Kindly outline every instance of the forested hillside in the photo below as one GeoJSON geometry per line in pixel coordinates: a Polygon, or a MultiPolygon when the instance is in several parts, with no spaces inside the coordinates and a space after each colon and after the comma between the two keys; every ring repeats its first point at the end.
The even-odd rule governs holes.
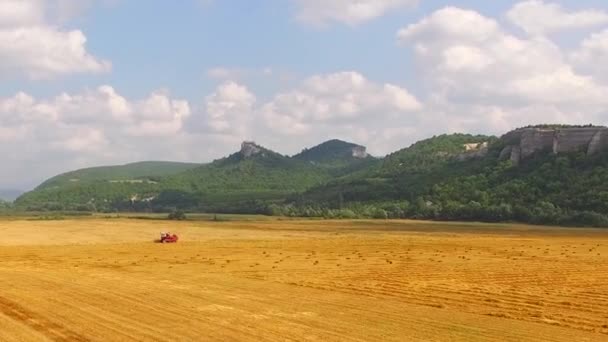
{"type": "Polygon", "coordinates": [[[107,166],[88,168],[62,174],[54,177],[42,183],[38,188],[39,189],[68,185],[74,183],[83,182],[81,183],[100,181],[129,181],[146,180],[153,181],[158,179],[158,177],[170,175],[182,172],[199,166],[201,164],[154,161],[149,161],[147,162],[140,162],[117,166],[107,166]]]}
{"type": "Polygon", "coordinates": [[[424,140],[379,159],[368,156],[364,147],[334,139],[289,158],[253,143],[243,143],[241,150],[225,158],[168,175],[142,176],[147,172],[139,172],[137,178],[132,174],[104,173],[102,169],[96,169],[96,176],[80,171],[53,178],[16,201],[16,207],[32,210],[165,211],[175,209],[202,212],[258,213],[277,215],[341,218],[371,217],[378,218],[416,218],[450,220],[515,221],[545,224],[608,226],[608,137],[606,128],[545,125],[510,132],[501,138],[479,135],[457,134],[443,135],[424,140]],[[113,181],[108,180],[107,174],[112,174],[113,181]]]}
{"type": "Polygon", "coordinates": [[[456,134],[436,137],[417,143],[410,147],[386,157],[382,166],[360,175],[336,180],[310,190],[301,196],[292,198],[290,204],[272,208],[276,214],[340,217],[420,218],[446,220],[513,221],[548,224],[600,226],[608,226],[608,167],[608,151],[604,150],[594,155],[588,155],[584,150],[562,153],[538,152],[517,164],[501,155],[506,147],[504,141],[488,137],[456,134]],[[481,153],[473,151],[468,155],[462,151],[463,141],[477,142],[489,141],[488,147],[481,153]]]}
{"type": "MultiPolygon", "coordinates": [[[[155,168],[146,163],[131,164],[124,167],[95,168],[71,172],[51,179],[45,182],[35,190],[20,197],[16,202],[17,206],[26,210],[95,210],[102,211],[125,210],[149,210],[160,211],[178,207],[184,209],[201,211],[239,212],[264,211],[269,203],[283,202],[290,195],[303,192],[310,188],[324,183],[337,174],[342,173],[360,160],[344,161],[331,167],[318,165],[298,158],[290,158],[255,144],[245,142],[239,152],[205,165],[186,164],[182,165],[185,170],[170,169],[167,164],[160,168],[155,168]]],[[[333,153],[331,148],[323,153],[333,153]]]]}

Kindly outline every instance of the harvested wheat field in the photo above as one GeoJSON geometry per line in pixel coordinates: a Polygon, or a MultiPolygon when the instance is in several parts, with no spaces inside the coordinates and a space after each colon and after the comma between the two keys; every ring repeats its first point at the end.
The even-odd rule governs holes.
{"type": "Polygon", "coordinates": [[[54,221],[2,220],[0,228],[0,341],[433,341],[608,341],[608,231],[517,226],[396,221],[294,221],[186,222],[97,218],[54,221]],[[180,234],[179,244],[153,243],[162,229],[180,234]]]}

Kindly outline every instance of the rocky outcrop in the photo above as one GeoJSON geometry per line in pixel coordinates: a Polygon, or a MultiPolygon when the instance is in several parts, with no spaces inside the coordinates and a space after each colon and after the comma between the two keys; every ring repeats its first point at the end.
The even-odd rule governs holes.
{"type": "Polygon", "coordinates": [[[456,160],[463,161],[473,159],[482,158],[487,155],[489,150],[489,146],[488,142],[482,142],[480,143],[472,143],[464,144],[465,152],[456,156],[456,160]]]}
{"type": "Polygon", "coordinates": [[[510,154],[510,159],[514,166],[515,165],[519,165],[521,158],[521,148],[518,146],[513,146],[513,147],[510,154]]]}
{"type": "Polygon", "coordinates": [[[241,144],[241,148],[240,152],[243,157],[248,158],[254,155],[258,154],[262,152],[262,149],[254,142],[250,141],[246,141],[241,144]]]}
{"type": "Polygon", "coordinates": [[[589,155],[597,153],[608,148],[608,128],[604,127],[574,127],[572,128],[525,128],[516,130],[508,133],[500,139],[507,145],[500,153],[500,159],[505,160],[509,159],[515,164],[539,152],[551,152],[555,154],[573,152],[583,152],[589,155]]]}
{"type": "Polygon", "coordinates": [[[469,152],[470,151],[477,151],[488,147],[488,142],[483,142],[479,143],[470,143],[464,144],[465,150],[465,151],[469,152]]]}
{"type": "Polygon", "coordinates": [[[357,159],[364,159],[368,157],[369,156],[367,152],[366,151],[366,147],[362,146],[356,146],[352,148],[352,157],[356,158],[357,159]]]}

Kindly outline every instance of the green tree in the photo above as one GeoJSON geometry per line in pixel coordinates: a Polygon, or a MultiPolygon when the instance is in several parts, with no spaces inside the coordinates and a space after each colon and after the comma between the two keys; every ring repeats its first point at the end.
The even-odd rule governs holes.
{"type": "Polygon", "coordinates": [[[171,220],[179,220],[179,221],[188,219],[187,218],[186,215],[183,211],[179,210],[175,210],[170,213],[169,212],[168,219],[171,220]]]}

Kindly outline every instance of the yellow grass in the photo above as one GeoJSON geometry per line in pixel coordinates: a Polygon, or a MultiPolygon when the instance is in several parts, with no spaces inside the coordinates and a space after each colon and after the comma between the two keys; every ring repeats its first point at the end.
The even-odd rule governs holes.
{"type": "Polygon", "coordinates": [[[0,220],[0,341],[441,341],[608,341],[608,231],[476,224],[375,221],[311,221],[169,222],[165,221],[93,218],[57,221],[0,220]],[[162,229],[180,234],[181,242],[170,246],[152,243],[162,229]]]}

